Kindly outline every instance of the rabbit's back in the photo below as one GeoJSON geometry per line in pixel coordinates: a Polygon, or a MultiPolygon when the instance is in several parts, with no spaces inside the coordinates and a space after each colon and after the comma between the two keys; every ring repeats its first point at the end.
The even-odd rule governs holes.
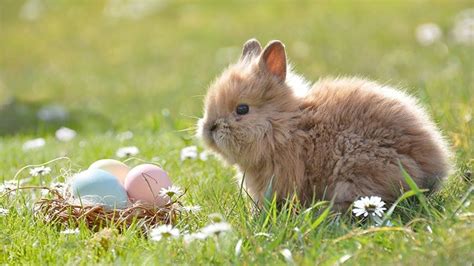
{"type": "MultiPolygon", "coordinates": [[[[432,121],[417,101],[403,92],[362,79],[350,78],[320,80],[316,83],[306,97],[301,107],[304,113],[300,127],[309,134],[308,153],[306,167],[308,185],[305,187],[319,188],[326,197],[338,196],[342,202],[352,202],[357,196],[378,195],[387,200],[393,200],[400,194],[400,188],[406,186],[400,171],[398,161],[405,168],[419,186],[423,188],[434,189],[449,170],[447,145],[432,121]]],[[[315,192],[305,191],[302,193],[309,197],[315,192]]]]}

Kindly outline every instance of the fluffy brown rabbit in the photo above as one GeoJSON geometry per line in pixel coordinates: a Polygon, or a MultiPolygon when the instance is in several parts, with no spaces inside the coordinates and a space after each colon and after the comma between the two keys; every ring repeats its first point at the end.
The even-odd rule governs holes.
{"type": "Polygon", "coordinates": [[[235,164],[241,172],[245,172],[245,187],[254,199],[260,204],[273,176],[272,188],[278,199],[283,200],[294,195],[305,205],[320,199],[334,199],[337,208],[344,209],[360,196],[379,196],[387,202],[393,202],[407,186],[399,166],[400,162],[420,188],[435,190],[447,174],[449,167],[447,145],[433,122],[416,100],[403,92],[368,80],[353,78],[322,79],[317,82],[304,94],[309,86],[302,78],[292,73],[288,66],[284,45],[279,41],[272,41],[262,50],[260,43],[253,39],[244,44],[242,56],[238,62],[228,67],[211,85],[205,99],[204,117],[200,120],[198,134],[209,148],[231,164],[235,164]]]}

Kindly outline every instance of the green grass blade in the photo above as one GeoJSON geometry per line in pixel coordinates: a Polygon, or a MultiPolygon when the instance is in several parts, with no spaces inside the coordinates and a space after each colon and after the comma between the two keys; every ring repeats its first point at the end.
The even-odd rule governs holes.
{"type": "Polygon", "coordinates": [[[399,166],[402,174],[406,182],[412,191],[414,191],[417,198],[420,202],[423,208],[431,218],[432,214],[427,202],[425,195],[424,195],[422,190],[420,190],[416,183],[404,168],[400,162],[399,161],[399,166]]]}
{"type": "Polygon", "coordinates": [[[416,195],[416,191],[411,190],[404,193],[396,200],[385,214],[384,218],[381,224],[385,226],[387,222],[391,217],[396,207],[397,207],[399,203],[411,197],[416,195]]]}
{"type": "Polygon", "coordinates": [[[324,210],[305,232],[304,235],[306,235],[310,232],[316,229],[328,216],[333,206],[333,201],[331,201],[330,205],[324,210]]]}

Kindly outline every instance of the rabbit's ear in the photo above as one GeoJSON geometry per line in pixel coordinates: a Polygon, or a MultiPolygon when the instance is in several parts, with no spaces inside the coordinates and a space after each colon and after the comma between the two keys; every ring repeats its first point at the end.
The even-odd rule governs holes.
{"type": "Polygon", "coordinates": [[[286,59],[286,55],[285,48],[283,43],[277,40],[270,42],[266,47],[263,52],[260,59],[260,64],[265,70],[270,72],[273,75],[277,77],[283,82],[286,78],[287,64],[286,59]]]}
{"type": "Polygon", "coordinates": [[[262,48],[260,43],[255,39],[251,39],[247,41],[243,46],[242,54],[240,60],[245,60],[243,59],[248,58],[260,55],[262,48]]]}

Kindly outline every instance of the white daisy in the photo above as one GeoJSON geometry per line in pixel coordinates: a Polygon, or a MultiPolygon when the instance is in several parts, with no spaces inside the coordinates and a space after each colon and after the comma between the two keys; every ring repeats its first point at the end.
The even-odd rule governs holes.
{"type": "Polygon", "coordinates": [[[105,2],[105,6],[103,11],[103,15],[108,18],[113,19],[125,19],[138,20],[157,12],[161,9],[166,6],[167,1],[159,0],[141,0],[127,1],[119,0],[121,1],[113,0],[109,0],[105,2]]]}
{"type": "Polygon", "coordinates": [[[9,210],[4,208],[0,208],[0,217],[7,216],[9,214],[9,210]]]}
{"type": "Polygon", "coordinates": [[[45,8],[44,6],[44,2],[40,0],[28,0],[23,4],[20,10],[19,17],[24,20],[27,21],[34,21],[40,18],[45,8]]]}
{"type": "Polygon", "coordinates": [[[57,190],[60,194],[64,194],[64,192],[65,192],[67,188],[67,184],[60,182],[54,182],[50,184],[50,187],[57,190]]]}
{"type": "Polygon", "coordinates": [[[117,157],[121,158],[133,156],[137,155],[139,153],[139,149],[135,146],[129,146],[127,147],[123,147],[117,150],[116,155],[117,157]]]}
{"type": "Polygon", "coordinates": [[[190,146],[183,148],[181,151],[180,157],[181,161],[183,161],[187,159],[195,159],[198,157],[198,153],[197,148],[196,146],[190,146]]]}
{"type": "Polygon", "coordinates": [[[467,9],[459,13],[456,17],[456,21],[452,31],[453,36],[455,40],[459,43],[474,45],[474,8],[470,8],[472,9],[467,9]]]}
{"type": "Polygon", "coordinates": [[[421,45],[426,46],[430,45],[434,43],[440,39],[442,35],[442,32],[440,28],[437,24],[431,23],[420,24],[416,29],[416,36],[417,40],[421,45]]]}
{"type": "Polygon", "coordinates": [[[208,235],[201,232],[194,232],[196,233],[187,234],[183,236],[183,241],[184,239],[185,244],[188,244],[196,240],[205,240],[208,236],[208,235]]]}
{"type": "Polygon", "coordinates": [[[369,214],[373,216],[378,215],[376,216],[382,217],[382,215],[386,209],[384,206],[385,202],[382,201],[380,197],[376,196],[372,196],[370,197],[363,197],[360,199],[354,202],[354,206],[352,212],[357,216],[362,216],[367,217],[369,214]]]}
{"type": "Polygon", "coordinates": [[[224,222],[224,218],[222,214],[218,213],[212,213],[208,215],[209,218],[212,223],[215,223],[224,222]]]}
{"type": "Polygon", "coordinates": [[[338,259],[338,264],[336,265],[340,265],[344,263],[352,257],[352,255],[347,254],[345,255],[344,255],[338,259]]]}
{"type": "Polygon", "coordinates": [[[46,143],[44,138],[37,138],[35,139],[29,140],[24,143],[23,146],[23,150],[26,151],[40,148],[44,146],[45,146],[46,143]]]}
{"type": "Polygon", "coordinates": [[[173,185],[171,186],[166,188],[162,188],[159,193],[159,195],[163,197],[167,196],[171,198],[175,195],[179,196],[183,194],[183,192],[181,188],[177,186],[173,185]]]}
{"type": "Polygon", "coordinates": [[[51,168],[50,167],[40,166],[41,167],[36,167],[31,169],[29,173],[30,173],[30,175],[34,177],[39,176],[43,176],[47,175],[51,172],[51,168]]]}
{"type": "Polygon", "coordinates": [[[292,253],[289,249],[285,248],[285,249],[280,250],[280,254],[284,257],[285,261],[290,264],[294,264],[293,257],[292,258],[292,253]]]}
{"type": "Polygon", "coordinates": [[[268,233],[263,232],[259,232],[253,235],[256,237],[259,237],[260,236],[271,239],[272,237],[272,235],[268,233]]]}
{"type": "Polygon", "coordinates": [[[428,224],[426,227],[427,231],[431,234],[433,233],[432,229],[428,224]]]}
{"type": "Polygon", "coordinates": [[[469,123],[472,119],[472,114],[468,113],[464,115],[464,119],[466,123],[469,123]]]}
{"type": "Polygon", "coordinates": [[[41,193],[41,197],[45,197],[51,192],[47,189],[40,189],[41,193]]]}
{"type": "Polygon", "coordinates": [[[79,234],[79,232],[80,232],[78,228],[74,228],[76,229],[66,229],[60,232],[60,234],[69,235],[75,234],[79,234]]]}
{"type": "Polygon", "coordinates": [[[192,205],[190,206],[183,206],[182,209],[183,211],[191,213],[196,213],[202,210],[201,206],[197,205],[192,205]]]}
{"type": "Polygon", "coordinates": [[[231,225],[225,222],[220,222],[216,223],[212,223],[201,229],[201,232],[209,236],[212,235],[219,235],[219,234],[228,232],[232,230],[231,225]]]}
{"type": "Polygon", "coordinates": [[[242,239],[239,239],[237,243],[236,242],[235,251],[235,255],[236,257],[240,256],[241,253],[241,249],[243,241],[242,239]]]}
{"type": "Polygon", "coordinates": [[[205,161],[207,161],[209,156],[209,153],[206,151],[204,151],[200,153],[199,156],[200,160],[205,161]]]}
{"type": "Polygon", "coordinates": [[[55,134],[56,137],[59,141],[66,142],[70,141],[75,138],[77,134],[75,130],[66,127],[62,127],[56,131],[55,134]]]}
{"type": "Polygon", "coordinates": [[[127,140],[132,139],[134,135],[133,132],[129,131],[125,131],[125,132],[118,133],[117,135],[117,139],[121,141],[123,141],[127,140]]]}
{"type": "Polygon", "coordinates": [[[0,193],[1,193],[13,190],[17,188],[21,184],[18,181],[14,180],[6,180],[8,181],[4,181],[4,183],[0,185],[0,193]]]}
{"type": "Polygon", "coordinates": [[[176,228],[174,228],[170,225],[161,225],[152,229],[150,233],[151,240],[155,241],[159,241],[164,238],[176,238],[180,236],[180,231],[176,228]]]}

